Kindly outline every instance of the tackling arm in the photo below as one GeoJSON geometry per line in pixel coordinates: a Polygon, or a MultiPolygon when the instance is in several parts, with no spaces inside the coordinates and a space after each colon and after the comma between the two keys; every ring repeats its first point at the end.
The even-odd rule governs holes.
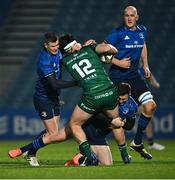
{"type": "Polygon", "coordinates": [[[51,86],[55,89],[60,89],[72,87],[77,85],[77,82],[75,81],[71,81],[57,80],[56,79],[53,74],[47,77],[46,78],[46,79],[51,86]]]}

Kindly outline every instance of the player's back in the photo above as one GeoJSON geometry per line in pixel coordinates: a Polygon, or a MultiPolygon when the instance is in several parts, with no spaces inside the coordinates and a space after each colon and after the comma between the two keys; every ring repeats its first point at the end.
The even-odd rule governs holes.
{"type": "Polygon", "coordinates": [[[88,46],[81,48],[81,50],[75,53],[68,55],[63,58],[63,64],[75,80],[79,82],[84,91],[84,94],[89,94],[87,95],[93,94],[97,94],[109,88],[113,87],[113,84],[106,73],[101,61],[99,57],[96,52],[95,52],[91,46],[88,46]]]}

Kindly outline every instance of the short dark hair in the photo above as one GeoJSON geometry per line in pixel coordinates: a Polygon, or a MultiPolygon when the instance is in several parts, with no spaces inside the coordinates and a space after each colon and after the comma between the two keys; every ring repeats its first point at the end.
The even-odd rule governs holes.
{"type": "Polygon", "coordinates": [[[118,95],[121,96],[126,94],[130,95],[131,93],[131,86],[127,83],[121,82],[123,83],[121,83],[117,85],[118,95]]]}
{"type": "Polygon", "coordinates": [[[60,36],[59,41],[59,48],[62,54],[65,53],[64,47],[66,47],[66,45],[67,45],[71,42],[75,40],[75,39],[72,34],[68,33],[67,34],[60,36]]]}
{"type": "Polygon", "coordinates": [[[44,43],[48,43],[47,44],[51,42],[56,42],[59,38],[55,33],[51,32],[46,32],[44,35],[44,43]]]}

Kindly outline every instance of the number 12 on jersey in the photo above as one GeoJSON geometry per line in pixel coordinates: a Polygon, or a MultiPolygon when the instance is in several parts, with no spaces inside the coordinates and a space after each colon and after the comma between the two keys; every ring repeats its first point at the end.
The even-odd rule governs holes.
{"type": "Polygon", "coordinates": [[[72,66],[72,69],[75,69],[83,79],[85,76],[95,72],[96,71],[93,67],[92,69],[92,64],[90,63],[88,59],[85,59],[81,60],[77,65],[77,63],[72,66]]]}

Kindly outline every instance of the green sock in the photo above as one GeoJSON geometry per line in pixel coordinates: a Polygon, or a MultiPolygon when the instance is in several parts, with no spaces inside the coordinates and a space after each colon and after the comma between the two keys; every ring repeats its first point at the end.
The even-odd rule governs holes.
{"type": "Polygon", "coordinates": [[[82,142],[79,146],[80,153],[81,153],[86,156],[89,157],[91,156],[91,151],[90,146],[88,142],[89,141],[86,141],[82,142]]]}
{"type": "Polygon", "coordinates": [[[119,149],[121,154],[122,159],[126,159],[124,158],[129,156],[127,151],[127,147],[126,144],[122,144],[124,145],[119,145],[119,149]]]}

